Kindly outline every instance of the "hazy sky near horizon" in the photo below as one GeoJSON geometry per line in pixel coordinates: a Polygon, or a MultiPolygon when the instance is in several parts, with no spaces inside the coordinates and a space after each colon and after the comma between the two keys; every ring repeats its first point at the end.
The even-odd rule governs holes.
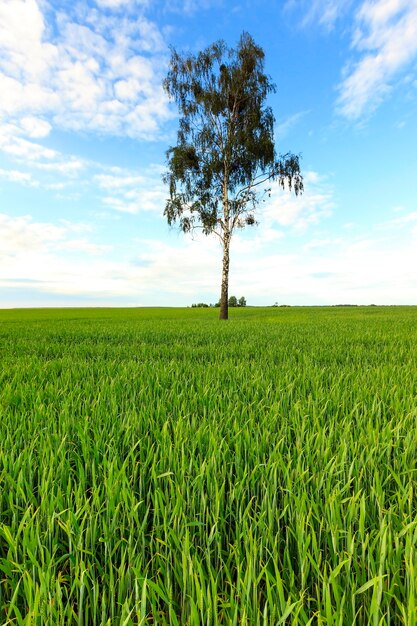
{"type": "Polygon", "coordinates": [[[221,250],[215,237],[187,237],[169,228],[163,215],[167,192],[161,180],[167,148],[175,143],[178,118],[175,106],[167,101],[160,84],[167,71],[170,44],[182,51],[197,52],[220,37],[233,47],[244,29],[249,32],[266,53],[266,70],[278,87],[269,100],[276,118],[277,151],[301,153],[306,192],[299,199],[275,189],[259,215],[259,226],[237,232],[232,240],[230,294],[244,295],[249,304],[329,304],[336,303],[417,304],[417,0],[72,0],[0,0],[0,306],[93,306],[188,305],[198,301],[216,302],[220,289],[221,250]]]}

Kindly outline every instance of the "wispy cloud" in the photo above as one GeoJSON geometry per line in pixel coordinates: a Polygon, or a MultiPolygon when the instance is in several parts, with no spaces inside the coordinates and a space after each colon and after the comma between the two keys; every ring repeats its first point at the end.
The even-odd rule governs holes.
{"type": "Polygon", "coordinates": [[[278,124],[276,128],[276,133],[278,138],[282,138],[286,137],[293,127],[297,125],[299,121],[309,113],[309,111],[300,111],[290,116],[278,124]]]}
{"type": "Polygon", "coordinates": [[[417,0],[366,0],[357,11],[355,19],[355,26],[352,42],[352,49],[360,56],[359,60],[350,62],[344,69],[345,76],[339,86],[339,95],[337,106],[340,113],[348,119],[357,120],[375,110],[388,95],[405,70],[409,69],[417,57],[417,0]]]}
{"type": "Polygon", "coordinates": [[[128,8],[139,7],[148,5],[150,0],[95,0],[95,2],[98,7],[105,8],[113,10],[125,10],[128,8]]]}
{"type": "Polygon", "coordinates": [[[379,226],[382,230],[393,229],[398,230],[405,229],[410,230],[410,227],[413,234],[417,234],[417,211],[411,211],[396,218],[383,222],[379,226]]]}
{"type": "Polygon", "coordinates": [[[158,212],[161,216],[164,209],[167,193],[161,181],[160,176],[156,177],[155,174],[159,174],[159,169],[149,170],[139,175],[131,172],[120,170],[116,173],[114,171],[110,173],[98,174],[94,176],[93,181],[101,189],[109,194],[102,197],[103,204],[118,212],[134,214],[144,211],[158,212]]]}
{"type": "Polygon", "coordinates": [[[23,136],[24,132],[21,127],[14,124],[5,123],[0,126],[0,150],[9,156],[18,163],[35,169],[59,173],[68,176],[73,176],[86,167],[86,163],[82,160],[73,156],[66,156],[31,139],[28,139],[23,136]]]}
{"type": "Polygon", "coordinates": [[[150,211],[162,215],[167,194],[161,179],[162,165],[151,164],[138,173],[137,171],[113,166],[105,166],[95,161],[82,159],[69,155],[65,155],[45,147],[35,142],[16,135],[19,129],[5,125],[0,131],[0,148],[20,166],[18,167],[0,168],[0,180],[26,187],[38,188],[54,193],[55,198],[67,200],[80,200],[80,189],[94,196],[94,203],[98,202],[114,211],[121,213],[137,214],[143,211],[150,211]]]}
{"type": "Polygon", "coordinates": [[[331,30],[334,26],[337,20],[341,18],[345,14],[352,4],[354,0],[286,0],[284,7],[284,12],[290,15],[297,20],[297,25],[303,28],[307,27],[314,23],[318,24],[327,30],[331,30]]]}
{"type": "Polygon", "coordinates": [[[133,189],[124,192],[118,196],[104,196],[103,203],[107,206],[115,210],[123,213],[136,214],[145,211],[149,211],[162,214],[164,208],[166,193],[161,186],[159,189],[151,189],[147,188],[133,189]]]}
{"type": "Polygon", "coordinates": [[[117,190],[124,189],[128,187],[134,187],[139,185],[143,185],[146,181],[146,177],[139,175],[123,174],[121,171],[120,175],[108,174],[99,174],[95,175],[93,181],[101,188],[105,190],[117,190]]]}
{"type": "Polygon", "coordinates": [[[165,8],[167,11],[174,12],[182,14],[192,14],[196,12],[201,10],[205,10],[216,6],[220,6],[224,4],[226,0],[166,0],[165,4],[165,8]]]}
{"type": "Polygon", "coordinates": [[[304,250],[308,251],[315,250],[320,250],[329,248],[333,247],[338,247],[343,243],[343,239],[340,237],[332,237],[330,238],[324,238],[322,239],[314,238],[304,245],[304,250]]]}

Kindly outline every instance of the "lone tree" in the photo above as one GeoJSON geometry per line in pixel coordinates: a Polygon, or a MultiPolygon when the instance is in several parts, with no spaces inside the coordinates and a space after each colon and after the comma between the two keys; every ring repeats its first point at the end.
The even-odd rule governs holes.
{"type": "Polygon", "coordinates": [[[296,195],[302,192],[303,185],[298,156],[290,153],[276,157],[273,133],[274,118],[271,108],[264,105],[268,93],[275,91],[275,86],[264,72],[264,53],[248,33],[242,33],[236,49],[228,48],[221,39],[196,55],[181,55],[172,48],[169,72],[163,84],[166,92],[178,105],[180,116],[177,145],[167,151],[167,171],[162,179],[169,185],[169,194],[164,213],[170,225],[178,222],[181,230],[186,233],[200,227],[204,234],[215,233],[222,242],[223,255],[220,307],[220,319],[228,319],[229,251],[234,229],[256,224],[254,213],[267,189],[261,189],[267,181],[276,180],[282,188],[293,189],[296,195]]]}

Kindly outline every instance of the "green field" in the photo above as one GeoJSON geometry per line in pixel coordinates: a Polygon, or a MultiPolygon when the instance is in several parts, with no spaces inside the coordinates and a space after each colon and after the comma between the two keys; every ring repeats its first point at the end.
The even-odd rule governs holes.
{"type": "Polygon", "coordinates": [[[417,308],[398,307],[338,308],[248,308],[232,310],[230,322],[218,323],[218,309],[84,309],[0,311],[0,623],[64,626],[126,625],[303,625],[349,626],[416,625],[417,543],[417,308]]]}

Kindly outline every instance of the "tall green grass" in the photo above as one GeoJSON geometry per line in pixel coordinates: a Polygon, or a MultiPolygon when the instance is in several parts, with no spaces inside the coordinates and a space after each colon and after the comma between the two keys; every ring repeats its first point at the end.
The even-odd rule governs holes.
{"type": "Polygon", "coordinates": [[[233,310],[230,322],[219,324],[216,310],[41,310],[0,312],[0,623],[23,625],[236,625],[416,626],[417,516],[417,308],[354,308],[233,310]]]}

